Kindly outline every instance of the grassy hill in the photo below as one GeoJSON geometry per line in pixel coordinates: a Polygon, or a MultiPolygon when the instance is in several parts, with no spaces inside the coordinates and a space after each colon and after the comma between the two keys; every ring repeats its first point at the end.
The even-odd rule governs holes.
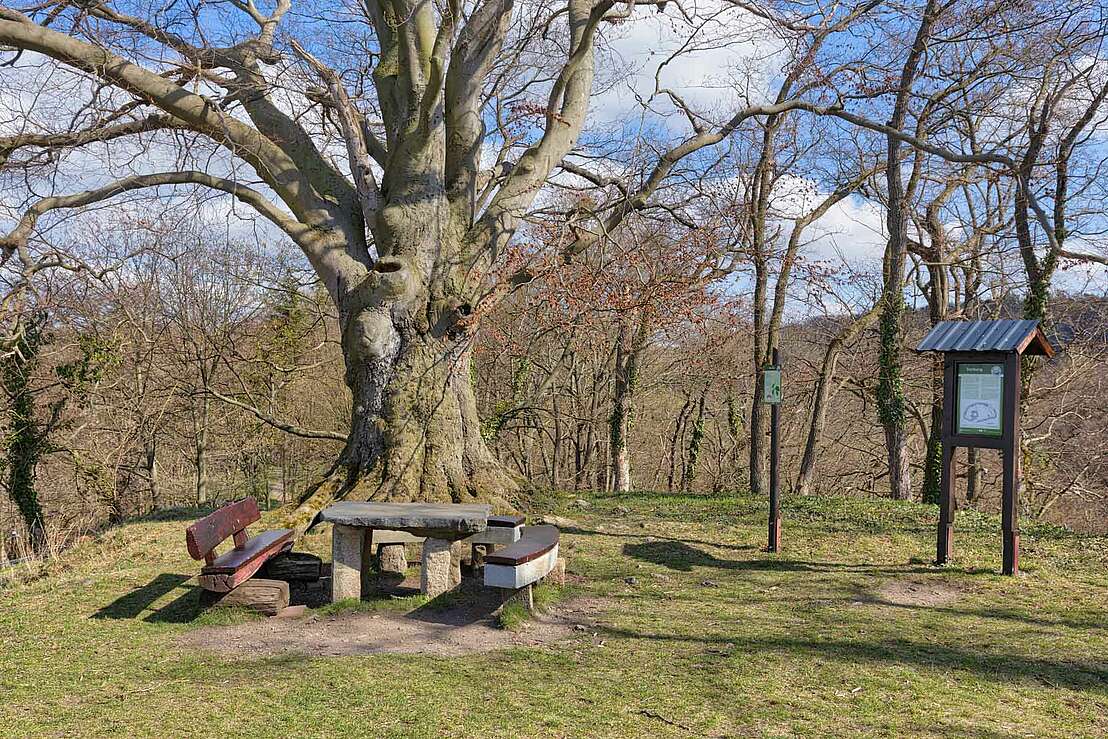
{"type": "MultiPolygon", "coordinates": [[[[945,569],[932,568],[934,507],[843,499],[786,499],[784,553],[766,555],[763,504],[748,498],[642,494],[588,497],[588,508],[552,498],[543,509],[574,519],[562,542],[573,580],[552,610],[587,601],[591,620],[556,641],[449,657],[415,654],[243,654],[231,638],[226,652],[197,649],[189,635],[267,627],[242,615],[199,611],[194,562],[184,553],[183,528],[194,512],[115,528],[67,553],[44,577],[0,588],[0,725],[3,735],[326,736],[340,733],[388,736],[740,736],[759,735],[1108,736],[1108,538],[1079,536],[1051,527],[1024,526],[1022,577],[1000,577],[998,521],[966,513],[956,523],[956,561],[945,569]]],[[[328,611],[303,621],[317,630],[348,628],[361,615],[328,611]]],[[[326,534],[311,537],[307,546],[326,551],[326,534]]]]}

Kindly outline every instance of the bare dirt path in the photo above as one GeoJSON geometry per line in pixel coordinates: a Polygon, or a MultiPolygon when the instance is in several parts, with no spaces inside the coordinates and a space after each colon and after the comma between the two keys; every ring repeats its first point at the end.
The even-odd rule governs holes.
{"type": "Polygon", "coordinates": [[[387,653],[427,654],[441,656],[455,656],[522,646],[534,646],[567,639],[577,631],[587,630],[605,608],[599,599],[578,598],[557,604],[527,623],[517,632],[498,628],[493,613],[496,605],[486,602],[442,609],[425,606],[408,613],[384,611],[327,616],[310,615],[297,619],[272,618],[229,626],[215,626],[200,628],[181,637],[178,643],[187,648],[255,658],[293,653],[311,656],[334,656],[387,653]]]}

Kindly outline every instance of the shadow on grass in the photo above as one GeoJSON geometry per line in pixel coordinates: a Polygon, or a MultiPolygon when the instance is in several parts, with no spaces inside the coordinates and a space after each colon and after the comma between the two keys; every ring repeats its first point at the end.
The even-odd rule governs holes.
{"type": "Polygon", "coordinates": [[[631,538],[636,539],[649,538],[666,542],[691,543],[738,551],[745,551],[757,549],[754,545],[745,544],[743,545],[714,542],[688,538],[672,537],[661,536],[654,533],[649,533],[645,531],[641,533],[619,533],[586,529],[575,527],[561,527],[560,532],[566,534],[593,536],[604,536],[616,538],[631,538]]]}
{"type": "Polygon", "coordinates": [[[123,595],[98,610],[92,617],[98,619],[135,619],[152,606],[154,602],[183,585],[192,576],[177,574],[164,573],[158,575],[149,583],[123,595]]]}
{"type": "Polygon", "coordinates": [[[424,622],[452,626],[462,626],[490,619],[503,602],[503,592],[498,589],[484,587],[477,578],[464,579],[460,586],[426,602],[407,614],[408,618],[424,622]]]}
{"type": "MultiPolygon", "coordinates": [[[[688,572],[695,567],[707,567],[738,571],[815,572],[853,572],[875,574],[881,573],[892,574],[932,573],[939,572],[937,568],[921,565],[880,565],[815,562],[777,558],[742,560],[722,559],[679,540],[666,540],[623,545],[622,553],[632,558],[661,565],[670,569],[688,572]]],[[[942,571],[966,574],[991,574],[989,569],[961,569],[944,567],[942,571]]]]}
{"type": "Polygon", "coordinates": [[[1040,618],[1014,608],[996,607],[970,608],[959,608],[948,606],[905,603],[892,601],[863,590],[856,592],[852,600],[871,605],[915,611],[930,611],[960,617],[994,619],[1019,623],[1033,626],[1051,628],[1067,628],[1081,631],[1094,630],[1108,630],[1108,623],[1102,614],[1092,613],[1080,618],[1062,618],[1052,619],[1040,618]]]}
{"type": "Polygon", "coordinates": [[[909,666],[951,673],[955,671],[972,672],[988,680],[1009,682],[1014,679],[1027,679],[1056,688],[1096,691],[1108,696],[1108,663],[1057,660],[1012,653],[981,653],[970,648],[898,639],[880,641],[824,640],[793,637],[776,637],[744,639],[737,635],[687,636],[673,634],[651,633],[612,627],[601,627],[600,632],[615,637],[664,641],[699,642],[712,645],[734,644],[733,653],[747,657],[760,653],[781,653],[796,658],[826,658],[852,664],[864,663],[909,666]]]}

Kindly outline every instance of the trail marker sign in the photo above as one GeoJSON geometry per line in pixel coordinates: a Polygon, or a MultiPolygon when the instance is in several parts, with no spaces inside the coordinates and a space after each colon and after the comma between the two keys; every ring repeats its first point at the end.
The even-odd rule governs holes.
{"type": "Polygon", "coordinates": [[[763,403],[774,405],[781,403],[783,398],[782,377],[781,367],[778,365],[766,365],[763,370],[764,375],[763,384],[763,403]]]}
{"type": "Polygon", "coordinates": [[[770,405],[770,505],[767,552],[780,552],[781,540],[781,523],[779,489],[780,410],[780,405],[783,399],[782,378],[779,350],[774,346],[771,356],[772,364],[763,365],[763,393],[762,402],[770,405]]]}

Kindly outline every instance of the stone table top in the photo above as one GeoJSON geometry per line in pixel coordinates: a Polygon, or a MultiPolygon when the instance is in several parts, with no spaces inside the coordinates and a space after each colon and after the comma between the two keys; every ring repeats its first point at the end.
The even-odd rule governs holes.
{"type": "Polygon", "coordinates": [[[491,510],[489,505],[479,504],[389,503],[342,501],[325,508],[318,516],[319,521],[342,525],[375,529],[407,531],[415,535],[444,540],[457,540],[485,530],[491,510]]]}

